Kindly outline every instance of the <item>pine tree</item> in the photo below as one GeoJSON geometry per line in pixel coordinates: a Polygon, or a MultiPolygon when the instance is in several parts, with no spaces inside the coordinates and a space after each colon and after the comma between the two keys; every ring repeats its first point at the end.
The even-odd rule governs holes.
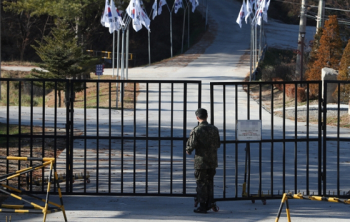
{"type": "Polygon", "coordinates": [[[348,40],[348,43],[345,49],[344,50],[343,55],[341,59],[339,71],[338,80],[345,80],[349,81],[350,79],[350,40],[348,40]]]}
{"type": "MultiPolygon", "coordinates": [[[[68,29],[68,25],[64,21],[58,20],[57,27],[53,29],[51,35],[44,37],[43,42],[35,41],[39,46],[32,46],[36,51],[43,63],[38,66],[42,69],[32,69],[32,76],[41,79],[61,79],[74,78],[79,75],[90,73],[93,69],[95,64],[97,63],[97,59],[93,58],[88,55],[83,54],[82,47],[77,45],[77,40],[74,32],[68,29]]],[[[66,91],[66,84],[63,82],[58,82],[57,87],[59,98],[59,105],[61,108],[61,90],[66,91]]],[[[46,88],[52,89],[55,86],[53,82],[46,82],[46,88]]],[[[75,91],[81,90],[81,88],[75,87],[75,91]]]]}
{"type": "MultiPolygon", "coordinates": [[[[341,59],[339,71],[338,80],[349,81],[350,79],[350,40],[348,40],[348,43],[345,49],[344,50],[343,55],[341,59]]],[[[340,96],[339,101],[340,101],[344,102],[349,101],[350,91],[350,85],[348,84],[341,84],[333,94],[334,97],[338,97],[338,91],[340,88],[340,96]]]]}
{"type": "MultiPolygon", "coordinates": [[[[321,80],[321,72],[324,67],[332,68],[337,70],[339,68],[339,64],[342,54],[342,41],[340,37],[339,28],[337,18],[334,14],[333,16],[329,16],[329,20],[326,21],[320,41],[320,45],[317,54],[317,59],[313,63],[309,65],[309,69],[306,72],[306,79],[310,81],[315,80],[321,80]]],[[[310,90],[312,95],[318,95],[318,86],[314,84],[310,85],[310,90]]]]}
{"type": "Polygon", "coordinates": [[[317,59],[318,55],[318,51],[320,44],[320,40],[323,32],[323,28],[321,26],[321,29],[320,27],[314,37],[314,40],[312,42],[312,48],[309,55],[308,62],[309,64],[313,64],[317,59]]]}

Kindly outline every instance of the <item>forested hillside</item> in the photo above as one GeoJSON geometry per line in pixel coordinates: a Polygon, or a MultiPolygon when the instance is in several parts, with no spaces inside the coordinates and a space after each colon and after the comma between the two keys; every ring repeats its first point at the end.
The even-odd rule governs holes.
{"type": "MultiPolygon", "coordinates": [[[[1,34],[2,47],[1,52],[3,61],[16,60],[41,62],[32,46],[36,44],[35,40],[42,41],[43,37],[49,34],[51,30],[55,25],[55,19],[62,18],[69,22],[71,30],[77,33],[79,44],[83,45],[85,50],[112,51],[113,41],[113,35],[109,33],[108,29],[102,26],[100,21],[104,8],[105,0],[62,0],[58,1],[48,0],[9,0],[1,2],[3,9],[1,15],[2,19],[1,34]]],[[[170,57],[170,18],[168,9],[164,5],[162,13],[151,21],[151,42],[152,62],[158,61],[162,59],[170,57]]],[[[145,28],[136,33],[130,25],[130,53],[133,53],[135,59],[130,65],[140,65],[148,63],[148,34],[145,28]]],[[[184,9],[180,9],[177,14],[173,14],[173,51],[175,56],[181,52],[183,29],[184,9]]],[[[204,18],[197,9],[194,13],[190,12],[190,40],[191,44],[196,42],[205,29],[205,23],[204,18]]],[[[121,10],[125,9],[128,5],[128,1],[122,2],[115,0],[117,7],[121,10]]],[[[144,2],[147,13],[151,12],[153,1],[145,0],[144,2]]],[[[187,16],[186,21],[184,44],[184,50],[187,46],[187,16]]],[[[174,0],[168,0],[168,4],[172,5],[174,0]]]]}
{"type": "MultiPolygon", "coordinates": [[[[15,60],[41,62],[32,46],[36,44],[35,40],[42,41],[43,37],[49,34],[51,30],[55,25],[55,20],[59,18],[67,20],[70,25],[70,29],[77,33],[79,43],[87,50],[108,51],[112,51],[113,39],[107,28],[103,27],[100,22],[101,16],[104,9],[105,0],[8,0],[2,1],[1,26],[1,38],[2,44],[1,53],[3,61],[8,61],[15,60]]],[[[156,17],[151,23],[151,42],[152,62],[161,60],[170,57],[170,19],[168,9],[164,5],[162,14],[156,17]]],[[[301,4],[301,0],[271,0],[270,7],[268,13],[270,18],[274,18],[286,23],[298,24],[301,4]]],[[[350,12],[345,10],[350,10],[350,0],[326,0],[326,7],[325,14],[326,19],[330,15],[337,15],[339,22],[342,38],[344,42],[349,38],[350,12]]],[[[130,32],[130,53],[133,53],[135,59],[131,65],[142,65],[148,63],[148,34],[145,28],[136,33],[131,27],[130,32]]],[[[174,55],[181,53],[182,40],[184,30],[184,49],[187,47],[187,27],[183,30],[184,18],[184,10],[180,9],[178,13],[173,15],[173,49],[174,55]]],[[[190,12],[190,19],[191,23],[190,28],[191,44],[195,43],[203,33],[205,29],[204,25],[205,21],[203,15],[201,15],[197,9],[194,13],[190,12]]],[[[316,20],[318,0],[308,0],[307,5],[308,25],[316,25],[316,20]]],[[[117,7],[121,10],[125,9],[128,4],[129,0],[115,0],[117,7]]],[[[151,12],[153,0],[144,0],[144,2],[147,13],[151,12]]],[[[167,0],[168,4],[172,6],[175,0],[167,0]]],[[[199,0],[201,6],[205,6],[205,0],[199,0]]],[[[234,20],[231,25],[235,25],[234,20]]],[[[187,25],[187,17],[185,24],[187,25]]]]}

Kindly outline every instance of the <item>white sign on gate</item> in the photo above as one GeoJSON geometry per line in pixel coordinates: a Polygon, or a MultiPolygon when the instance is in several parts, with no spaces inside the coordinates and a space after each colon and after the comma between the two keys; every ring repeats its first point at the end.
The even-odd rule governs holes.
{"type": "Polygon", "coordinates": [[[241,141],[259,141],[261,140],[261,136],[262,122],[261,120],[238,120],[236,126],[236,140],[241,141]]]}

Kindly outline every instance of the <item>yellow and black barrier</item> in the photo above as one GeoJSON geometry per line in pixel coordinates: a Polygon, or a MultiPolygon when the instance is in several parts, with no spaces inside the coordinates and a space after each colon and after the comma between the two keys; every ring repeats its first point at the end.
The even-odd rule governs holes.
{"type": "MultiPolygon", "coordinates": [[[[108,60],[112,59],[112,52],[110,51],[104,51],[90,50],[86,50],[86,52],[90,53],[92,55],[97,56],[97,54],[101,54],[102,57],[100,58],[106,59],[110,59],[108,60]]],[[[133,53],[129,53],[128,56],[128,60],[133,60],[133,53]]],[[[120,52],[120,56],[122,55],[120,52]]],[[[125,57],[126,59],[126,56],[125,57]]]]}
{"type": "Polygon", "coordinates": [[[17,205],[13,205],[1,204],[0,212],[11,213],[43,213],[43,222],[47,221],[46,220],[47,213],[52,213],[62,211],[65,221],[67,221],[67,219],[64,208],[61,190],[58,181],[58,176],[54,165],[55,159],[53,158],[46,158],[24,157],[16,157],[8,156],[6,157],[0,157],[0,159],[12,160],[25,161],[42,161],[42,164],[38,164],[31,167],[19,170],[13,173],[5,175],[0,177],[0,182],[12,179],[21,175],[36,170],[44,168],[46,166],[50,165],[50,174],[49,178],[53,178],[51,173],[54,173],[55,182],[57,186],[58,191],[60,200],[60,204],[54,203],[49,201],[49,197],[50,189],[52,181],[48,181],[47,187],[46,200],[35,196],[26,191],[9,186],[4,184],[0,184],[4,188],[0,188],[0,192],[4,193],[8,195],[31,205],[32,206],[17,205]],[[40,205],[22,198],[19,194],[22,194],[36,199],[41,201],[45,203],[44,207],[40,205]],[[53,207],[49,207],[49,204],[55,206],[53,207]],[[16,193],[10,193],[14,191],[16,193]]]}
{"type": "Polygon", "coordinates": [[[244,182],[242,188],[243,186],[242,192],[242,196],[245,197],[251,197],[252,204],[253,202],[254,204],[256,199],[261,199],[261,200],[264,206],[265,204],[266,206],[266,197],[271,197],[271,195],[268,190],[267,194],[262,191],[258,191],[258,193],[256,194],[252,194],[248,195],[248,193],[246,191],[246,182],[244,182]]]}
{"type": "Polygon", "coordinates": [[[291,222],[290,213],[289,208],[288,199],[302,199],[306,200],[323,201],[331,202],[336,203],[350,204],[350,199],[342,199],[334,197],[313,196],[303,195],[301,193],[297,194],[290,194],[284,193],[282,198],[280,207],[275,222],[278,222],[281,214],[284,203],[286,203],[286,213],[288,221],[289,222],[291,222]]]}

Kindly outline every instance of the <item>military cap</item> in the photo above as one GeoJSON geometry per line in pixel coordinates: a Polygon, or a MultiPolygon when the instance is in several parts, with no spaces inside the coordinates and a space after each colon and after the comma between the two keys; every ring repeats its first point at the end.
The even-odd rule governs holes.
{"type": "Polygon", "coordinates": [[[200,108],[196,110],[195,115],[201,119],[206,119],[208,115],[207,110],[202,108],[200,108]]]}

